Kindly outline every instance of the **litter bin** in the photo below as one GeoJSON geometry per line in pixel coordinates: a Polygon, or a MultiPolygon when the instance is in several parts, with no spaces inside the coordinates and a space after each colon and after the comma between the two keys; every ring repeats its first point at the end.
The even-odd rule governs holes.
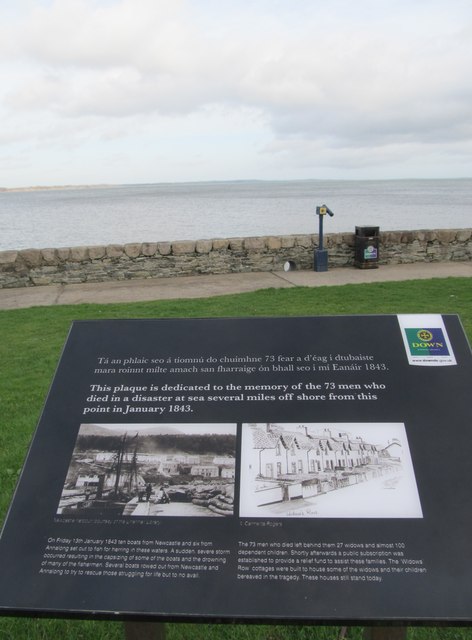
{"type": "Polygon", "coordinates": [[[356,226],[355,237],[355,254],[354,265],[359,268],[365,269],[374,268],[378,268],[379,250],[379,227],[364,227],[356,226]]]}

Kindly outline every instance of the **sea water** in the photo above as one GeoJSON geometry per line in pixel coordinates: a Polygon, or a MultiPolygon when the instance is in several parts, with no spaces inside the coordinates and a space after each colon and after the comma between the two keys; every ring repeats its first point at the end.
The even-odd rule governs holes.
{"type": "Polygon", "coordinates": [[[183,240],[318,233],[319,225],[316,207],[325,203],[335,214],[324,219],[324,233],[354,232],[356,226],[378,226],[381,230],[464,228],[472,227],[472,179],[439,180],[328,181],[313,180],[291,181],[248,181],[153,184],[0,192],[0,250],[183,240]]]}

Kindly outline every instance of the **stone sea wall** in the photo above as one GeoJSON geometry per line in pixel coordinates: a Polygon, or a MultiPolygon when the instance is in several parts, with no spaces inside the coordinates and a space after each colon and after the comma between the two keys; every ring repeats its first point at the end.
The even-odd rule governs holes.
{"type": "MultiPolygon", "coordinates": [[[[30,249],[0,252],[0,288],[6,288],[119,280],[138,278],[162,278],[179,276],[257,271],[281,271],[288,260],[294,269],[313,269],[313,254],[319,243],[318,235],[302,235],[276,236],[167,242],[130,243],[124,245],[90,246],[64,248],[30,249]]],[[[381,232],[379,236],[379,265],[390,264],[455,260],[464,261],[472,259],[472,229],[453,229],[381,232]]],[[[356,244],[363,241],[352,233],[336,233],[324,235],[324,248],[328,250],[330,267],[351,267],[354,263],[356,244]]]]}

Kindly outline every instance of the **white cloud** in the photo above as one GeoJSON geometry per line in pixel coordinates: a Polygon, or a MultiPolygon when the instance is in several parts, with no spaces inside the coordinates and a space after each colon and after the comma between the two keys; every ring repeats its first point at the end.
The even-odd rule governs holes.
{"type": "MultiPolygon", "coordinates": [[[[472,96],[472,5],[464,0],[410,0],[360,0],[356,3],[340,0],[324,3],[257,0],[253,2],[162,0],[58,0],[43,3],[21,0],[15,11],[9,1],[0,10],[0,59],[4,80],[0,89],[0,115],[21,140],[27,129],[36,143],[53,139],[67,146],[91,139],[105,141],[131,138],[148,126],[151,138],[164,122],[185,129],[186,123],[207,118],[206,130],[210,130],[213,116],[224,113],[244,131],[258,125],[264,148],[247,147],[248,167],[259,158],[261,175],[275,168],[269,157],[286,152],[296,170],[295,148],[304,149],[308,158],[323,157],[340,167],[369,164],[375,156],[395,159],[397,148],[422,158],[436,144],[454,155],[455,145],[472,140],[471,100],[472,96]]],[[[226,157],[222,148],[218,170],[226,163],[231,174],[230,148],[226,157]]],[[[472,165],[462,145],[463,169],[472,165]]],[[[11,138],[0,136],[0,144],[8,144],[11,138]]]]}

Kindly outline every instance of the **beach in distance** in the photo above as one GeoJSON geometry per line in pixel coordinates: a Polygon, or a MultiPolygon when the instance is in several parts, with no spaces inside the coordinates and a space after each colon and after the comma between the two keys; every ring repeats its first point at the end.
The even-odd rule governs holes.
{"type": "Polygon", "coordinates": [[[324,203],[334,212],[334,217],[325,217],[324,233],[354,232],[356,226],[378,226],[380,230],[462,228],[470,228],[472,216],[472,178],[459,179],[403,180],[304,180],[165,183],[126,185],[89,185],[56,187],[0,188],[0,251],[39,248],[205,239],[210,238],[266,236],[318,233],[319,224],[316,207],[324,203]]]}

